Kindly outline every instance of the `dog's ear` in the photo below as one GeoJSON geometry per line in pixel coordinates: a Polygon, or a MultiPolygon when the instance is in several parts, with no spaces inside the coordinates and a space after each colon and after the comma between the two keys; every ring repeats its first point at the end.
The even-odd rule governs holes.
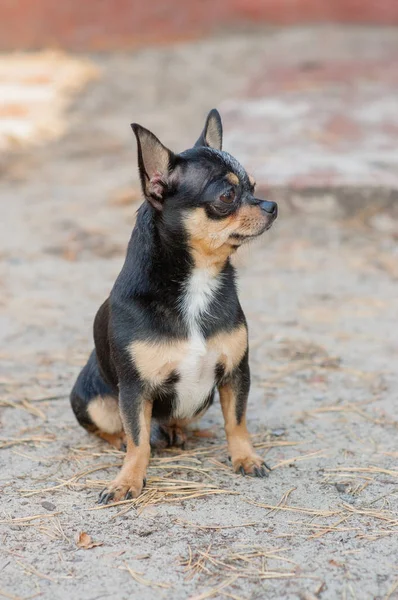
{"type": "Polygon", "coordinates": [[[219,150],[223,149],[222,148],[222,125],[221,118],[219,113],[216,109],[212,109],[209,113],[207,117],[205,125],[201,135],[195,144],[195,147],[205,146],[219,150]]]}
{"type": "Polygon", "coordinates": [[[173,168],[174,158],[174,154],[161,143],[155,135],[140,125],[133,123],[131,126],[135,134],[137,141],[138,161],[139,171],[143,192],[145,197],[154,208],[158,210],[162,210],[164,197],[167,191],[169,177],[173,168]]]}

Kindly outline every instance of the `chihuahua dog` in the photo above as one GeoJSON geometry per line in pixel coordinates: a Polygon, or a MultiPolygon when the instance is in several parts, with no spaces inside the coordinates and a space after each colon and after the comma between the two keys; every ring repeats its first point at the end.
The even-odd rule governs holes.
{"type": "Polygon", "coordinates": [[[271,226],[277,215],[277,203],[257,199],[254,194],[255,183],[236,159],[222,149],[222,125],[219,113],[214,108],[208,115],[203,132],[194,147],[179,154],[172,153],[151,132],[137,124],[131,124],[137,140],[139,172],[145,201],[139,208],[123,267],[108,298],[99,309],[94,322],[95,348],[81,372],[71,393],[71,404],[79,424],[120,449],[126,445],[124,463],[117,477],[100,493],[99,504],[139,496],[144,486],[151,448],[184,444],[186,425],[203,415],[212,403],[217,387],[223,414],[230,457],[234,471],[258,477],[267,476],[267,465],[254,451],[246,425],[246,408],[250,384],[247,325],[236,291],[235,272],[229,258],[243,244],[259,236],[271,226]]]}

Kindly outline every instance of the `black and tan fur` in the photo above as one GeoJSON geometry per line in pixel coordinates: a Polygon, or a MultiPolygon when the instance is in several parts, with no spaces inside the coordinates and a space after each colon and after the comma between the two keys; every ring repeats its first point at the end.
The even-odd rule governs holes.
{"type": "Polygon", "coordinates": [[[222,151],[222,129],[220,115],[214,109],[208,115],[204,130],[194,147],[177,155],[166,149],[152,133],[136,124],[132,126],[137,139],[139,169],[145,201],[139,209],[124,265],[108,298],[100,308],[94,322],[95,348],[77,380],[71,394],[72,406],[80,425],[119,448],[125,445],[127,450],[123,466],[117,477],[100,495],[101,503],[139,496],[144,485],[151,446],[184,445],[185,427],[209,408],[218,389],[230,454],[234,471],[261,477],[267,474],[263,459],[254,452],[246,425],[246,407],[250,384],[247,324],[236,293],[235,272],[229,258],[242,244],[261,234],[270,227],[277,214],[276,204],[254,198],[254,181],[231,155],[222,151]]]}

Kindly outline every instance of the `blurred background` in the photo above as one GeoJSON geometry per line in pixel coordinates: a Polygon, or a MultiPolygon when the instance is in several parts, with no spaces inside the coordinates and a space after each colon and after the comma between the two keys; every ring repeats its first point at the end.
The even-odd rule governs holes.
{"type": "MultiPolygon", "coordinates": [[[[258,196],[279,201],[279,217],[272,229],[239,257],[241,298],[250,326],[253,381],[248,424],[255,433],[305,441],[308,445],[292,453],[312,452],[316,455],[298,473],[293,501],[308,507],[373,502],[395,490],[398,375],[398,0],[257,0],[67,0],[2,0],[0,10],[0,347],[4,430],[15,438],[40,435],[46,444],[33,448],[34,462],[9,448],[1,471],[48,477],[46,454],[70,457],[58,467],[66,479],[77,470],[67,448],[93,442],[76,425],[68,403],[69,391],[92,346],[92,324],[95,312],[106,297],[120,269],[141,196],[138,181],[135,141],[129,125],[133,120],[152,130],[171,150],[182,151],[197,139],[209,109],[218,107],[224,122],[224,148],[237,157],[257,181],[258,196]],[[386,477],[364,481],[351,471],[322,480],[321,469],[345,465],[364,468],[375,464],[386,477]]],[[[337,538],[327,535],[320,546],[289,538],[293,557],[304,570],[310,565],[331,590],[324,598],[393,598],[397,550],[394,535],[366,545],[352,534],[352,556],[335,556],[351,578],[352,594],[331,567],[337,538]]],[[[87,507],[93,499],[76,490],[63,496],[50,497],[66,512],[68,529],[81,527],[74,503],[77,493],[87,507]]],[[[85,598],[97,598],[105,590],[113,598],[112,573],[93,563],[94,582],[85,598]]],[[[275,504],[291,485],[292,469],[279,469],[266,493],[269,503],[275,504]]],[[[273,598],[318,598],[310,585],[303,596],[301,583],[276,583],[273,598]]],[[[8,591],[25,596],[32,593],[13,565],[5,570],[8,591]]],[[[205,426],[213,427],[219,443],[223,443],[221,415],[217,409],[205,416],[205,426]]],[[[9,507],[21,512],[18,480],[5,489],[9,507]]],[[[155,554],[165,535],[170,541],[170,557],[180,553],[168,531],[146,542],[155,554]]],[[[270,452],[270,463],[288,466],[290,453],[281,447],[270,452]]],[[[222,520],[223,501],[212,499],[211,512],[222,520]]],[[[31,538],[29,553],[42,552],[39,539],[31,538]]],[[[119,582],[126,598],[131,584],[122,575],[119,582]]],[[[278,536],[285,521],[270,516],[278,536]]],[[[54,564],[49,554],[43,557],[42,572],[54,564]]],[[[73,566],[86,579],[85,562],[73,566]]],[[[368,521],[363,535],[377,536],[368,521]]],[[[74,598],[73,580],[64,583],[74,598]]],[[[260,490],[248,482],[252,494],[260,490]]]]}

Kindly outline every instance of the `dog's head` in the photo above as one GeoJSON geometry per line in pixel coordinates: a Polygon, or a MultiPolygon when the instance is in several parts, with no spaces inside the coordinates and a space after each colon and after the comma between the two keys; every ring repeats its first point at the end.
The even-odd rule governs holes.
{"type": "Polygon", "coordinates": [[[222,150],[222,125],[220,116],[217,110],[213,109],[208,116],[202,133],[194,147],[179,154],[172,153],[149,131],[137,124],[131,124],[137,139],[139,171],[144,195],[155,211],[156,219],[161,229],[172,235],[183,235],[195,256],[195,263],[202,257],[202,262],[217,257],[224,259],[232,253],[243,243],[260,235],[271,226],[277,215],[277,203],[258,199],[254,196],[255,182],[235,158],[222,150]]]}

